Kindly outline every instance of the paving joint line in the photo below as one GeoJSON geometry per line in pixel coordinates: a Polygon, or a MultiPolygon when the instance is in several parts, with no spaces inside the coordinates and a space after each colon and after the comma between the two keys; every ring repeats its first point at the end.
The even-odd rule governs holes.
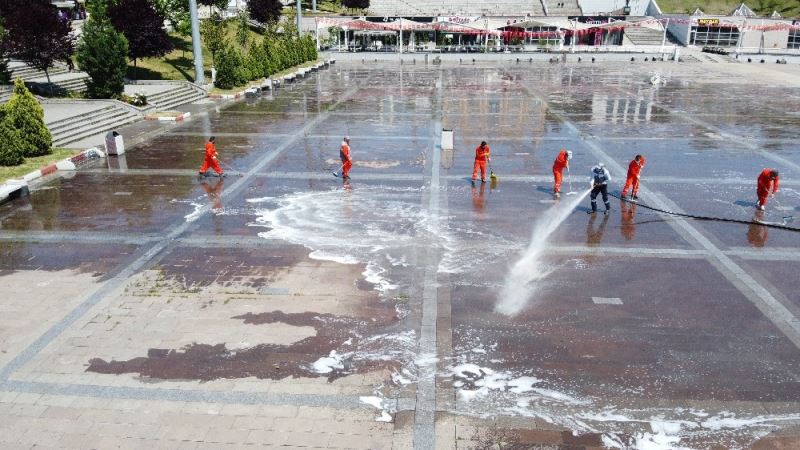
{"type": "MultiPolygon", "coordinates": [[[[80,171],[84,173],[109,174],[134,176],[149,175],[162,175],[196,177],[198,173],[193,169],[127,169],[123,171],[111,171],[105,168],[94,168],[80,171]]],[[[647,176],[647,183],[655,184],[710,183],[732,185],[742,185],[751,186],[753,181],[741,178],[721,178],[717,179],[699,178],[682,178],[670,176],[647,176]]],[[[316,172],[305,171],[295,172],[264,172],[253,174],[254,178],[301,179],[330,179],[330,168],[326,168],[316,172]]],[[[359,173],[358,180],[416,181],[424,181],[424,173],[359,173]]],[[[503,175],[503,181],[519,182],[552,183],[552,175],[503,175]]],[[[469,178],[461,175],[440,175],[441,180],[465,180],[469,178]]],[[[800,187],[800,180],[781,180],[781,186],[789,186],[800,187]]],[[[245,173],[235,170],[228,170],[229,177],[245,173]]],[[[496,153],[495,156],[504,156],[496,153]]]]}
{"type": "MultiPolygon", "coordinates": [[[[172,389],[78,384],[66,383],[54,383],[13,380],[6,380],[0,384],[0,392],[11,392],[50,395],[153,401],[202,402],[226,404],[257,405],[282,405],[330,407],[340,409],[365,409],[374,410],[373,406],[361,402],[358,395],[293,394],[232,391],[205,391],[194,389],[172,389]]],[[[402,399],[403,406],[408,406],[409,399],[402,399]]]]}
{"type": "MultiPolygon", "coordinates": [[[[420,335],[418,355],[427,359],[437,355],[438,283],[439,250],[430,245],[425,247],[425,267],[420,335]]],[[[417,450],[436,448],[435,417],[436,407],[436,366],[424,365],[419,368],[420,372],[417,384],[416,410],[414,415],[413,446],[417,450]]],[[[428,237],[437,237],[440,217],[440,146],[436,140],[441,132],[441,112],[434,112],[434,119],[431,124],[432,144],[430,187],[427,191],[428,197],[427,213],[431,220],[431,227],[428,231],[428,237]]],[[[441,109],[442,88],[444,72],[440,70],[437,84],[437,103],[441,109]]]]}

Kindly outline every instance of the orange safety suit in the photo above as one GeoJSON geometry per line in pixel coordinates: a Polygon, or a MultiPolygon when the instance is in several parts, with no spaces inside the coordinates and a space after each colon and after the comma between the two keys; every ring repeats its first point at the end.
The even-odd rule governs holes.
{"type": "Polygon", "coordinates": [[[566,150],[561,150],[554,162],[553,166],[554,184],[553,192],[556,194],[560,193],[560,189],[562,182],[563,177],[562,176],[563,169],[568,166],[568,154],[566,150]]]}
{"type": "Polygon", "coordinates": [[[645,164],[645,158],[642,156],[638,162],[634,159],[629,164],[626,181],[621,193],[621,197],[625,197],[628,190],[630,187],[632,190],[632,195],[637,197],[639,186],[639,179],[641,170],[645,164]]]}
{"type": "Polygon", "coordinates": [[[478,170],[480,170],[481,176],[481,181],[486,181],[486,164],[490,157],[490,148],[487,144],[485,147],[478,146],[475,151],[475,158],[473,167],[472,180],[476,180],[477,178],[478,170]]]}
{"type": "Polygon", "coordinates": [[[770,193],[770,189],[774,193],[778,192],[779,177],[775,177],[774,182],[771,178],[771,173],[774,169],[766,168],[760,174],[758,178],[757,184],[758,206],[765,206],[767,203],[767,199],[770,193]]]}
{"type": "Polygon", "coordinates": [[[217,174],[222,175],[223,171],[218,162],[216,148],[214,143],[209,141],[205,145],[205,155],[203,163],[199,171],[200,174],[205,174],[209,167],[214,169],[217,174]]]}
{"type": "Polygon", "coordinates": [[[352,167],[352,159],[350,153],[350,149],[349,144],[344,140],[341,145],[340,154],[340,159],[343,164],[342,169],[342,178],[349,178],[349,172],[352,167]]]}

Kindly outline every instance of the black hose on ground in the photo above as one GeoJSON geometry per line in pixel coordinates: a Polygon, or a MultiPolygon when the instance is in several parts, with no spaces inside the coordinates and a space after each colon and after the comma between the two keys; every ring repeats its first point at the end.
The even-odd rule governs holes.
{"type": "Polygon", "coordinates": [[[609,193],[610,196],[639,206],[640,207],[654,211],[670,215],[694,219],[698,220],[711,221],[746,224],[749,225],[753,224],[771,228],[781,229],[789,231],[800,232],[800,228],[792,227],[782,224],[766,222],[761,222],[753,220],[745,220],[725,218],[702,216],[695,215],[670,211],[665,210],[637,202],[633,202],[627,199],[624,199],[613,193],[609,193]]]}

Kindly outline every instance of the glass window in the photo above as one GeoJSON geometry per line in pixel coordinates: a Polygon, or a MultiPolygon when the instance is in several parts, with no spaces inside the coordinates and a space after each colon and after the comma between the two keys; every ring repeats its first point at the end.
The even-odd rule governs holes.
{"type": "Polygon", "coordinates": [[[739,38],[739,30],[734,27],[721,27],[699,26],[692,27],[690,44],[701,46],[732,47],[737,45],[739,38]]]}
{"type": "Polygon", "coordinates": [[[800,49],[800,29],[790,29],[788,39],[787,48],[792,49],[800,49]]]}
{"type": "Polygon", "coordinates": [[[529,34],[529,44],[543,46],[558,46],[560,42],[560,38],[557,27],[539,26],[526,29],[529,34]]]}

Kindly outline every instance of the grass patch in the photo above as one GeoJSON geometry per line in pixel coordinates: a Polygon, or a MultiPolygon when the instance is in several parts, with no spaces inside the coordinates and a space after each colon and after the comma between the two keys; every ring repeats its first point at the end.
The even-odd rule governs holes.
{"type": "MultiPolygon", "coordinates": [[[[136,68],[130,61],[126,74],[128,78],[139,80],[177,80],[194,82],[194,71],[193,52],[191,36],[184,36],[171,32],[170,37],[175,47],[173,51],[163,57],[153,58],[144,58],[137,60],[136,68]]],[[[202,51],[204,70],[207,81],[211,80],[212,55],[203,44],[202,51]]],[[[241,48],[235,40],[236,26],[235,20],[226,21],[226,34],[229,41],[235,46],[241,48]]],[[[249,42],[262,39],[262,35],[250,28],[249,33],[249,42]]]]}
{"type": "Polygon", "coordinates": [[[16,178],[20,178],[28,173],[41,168],[50,164],[69,157],[81,152],[81,150],[62,148],[53,148],[53,154],[30,158],[26,158],[21,165],[9,167],[0,167],[0,184],[9,179],[16,178]]]}
{"type": "MultiPolygon", "coordinates": [[[[254,80],[242,86],[236,87],[229,89],[221,89],[214,87],[209,90],[209,94],[219,94],[223,95],[228,94],[234,94],[253,86],[260,86],[263,80],[254,80]]],[[[273,74],[270,78],[281,78],[296,71],[297,69],[310,67],[323,61],[321,58],[314,61],[309,61],[273,74]]]]}

